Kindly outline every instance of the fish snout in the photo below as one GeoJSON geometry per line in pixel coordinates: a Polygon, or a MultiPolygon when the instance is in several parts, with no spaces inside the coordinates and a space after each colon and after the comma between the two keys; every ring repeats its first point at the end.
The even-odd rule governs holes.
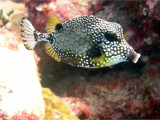
{"type": "Polygon", "coordinates": [[[133,50],[131,50],[129,57],[132,61],[133,63],[137,63],[137,62],[141,55],[133,50]]]}

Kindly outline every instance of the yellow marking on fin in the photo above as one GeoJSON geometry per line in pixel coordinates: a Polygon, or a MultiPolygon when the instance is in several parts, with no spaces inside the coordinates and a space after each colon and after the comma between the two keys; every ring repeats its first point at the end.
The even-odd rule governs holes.
{"type": "Polygon", "coordinates": [[[52,48],[50,43],[46,43],[45,46],[45,50],[47,54],[53,58],[58,62],[62,61],[61,60],[56,53],[53,48],[52,48]]]}
{"type": "Polygon", "coordinates": [[[105,65],[104,64],[109,67],[112,68],[112,66],[108,65],[107,61],[105,60],[106,56],[101,50],[101,54],[103,54],[99,57],[91,59],[92,62],[94,62],[96,66],[97,67],[101,67],[101,65],[105,65]],[[96,64],[97,63],[99,63],[99,65],[96,64]],[[101,64],[101,62],[102,62],[102,63],[101,64]]]}
{"type": "Polygon", "coordinates": [[[57,24],[60,24],[60,22],[55,15],[51,15],[48,20],[47,23],[47,31],[48,35],[54,31],[57,24]]]}

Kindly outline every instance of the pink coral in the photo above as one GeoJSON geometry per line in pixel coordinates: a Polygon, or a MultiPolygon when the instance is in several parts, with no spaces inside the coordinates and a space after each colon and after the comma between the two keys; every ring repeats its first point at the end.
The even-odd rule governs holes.
{"type": "Polygon", "coordinates": [[[26,7],[28,11],[28,15],[31,17],[29,19],[31,20],[33,24],[36,28],[37,30],[42,32],[46,32],[45,30],[46,24],[45,24],[47,19],[49,15],[53,14],[53,8],[52,8],[48,5],[52,2],[54,1],[52,0],[43,1],[39,0],[35,1],[36,0],[25,0],[24,2],[26,7]]]}
{"type": "Polygon", "coordinates": [[[159,0],[146,0],[146,5],[150,8],[148,9],[152,9],[157,5],[158,1],[159,0]]]}
{"type": "Polygon", "coordinates": [[[22,112],[18,114],[12,116],[11,120],[39,120],[39,118],[35,115],[33,113],[29,114],[26,112],[22,112]]]}
{"type": "Polygon", "coordinates": [[[67,104],[71,109],[76,116],[78,116],[78,118],[83,119],[85,119],[89,117],[91,113],[91,111],[89,107],[80,99],[78,98],[69,97],[65,97],[61,99],[63,100],[63,102],[67,104]]]}
{"type": "Polygon", "coordinates": [[[18,113],[12,116],[11,118],[6,115],[5,113],[0,113],[0,119],[5,120],[39,120],[39,118],[35,115],[31,113],[32,114],[28,114],[27,112],[20,112],[22,113],[18,113]]]}
{"type": "Polygon", "coordinates": [[[5,120],[7,120],[8,116],[8,115],[0,110],[0,119],[5,120]]]}
{"type": "Polygon", "coordinates": [[[22,44],[22,42],[19,36],[14,33],[8,31],[8,30],[0,28],[0,41],[1,39],[0,43],[0,47],[2,48],[6,47],[12,50],[18,50],[19,46],[17,45],[22,44]]]}
{"type": "Polygon", "coordinates": [[[25,0],[24,2],[27,9],[27,12],[30,18],[29,18],[38,31],[45,32],[46,32],[45,27],[46,29],[46,22],[48,18],[51,14],[55,14],[61,22],[63,22],[70,19],[74,17],[77,17],[82,15],[86,15],[90,13],[88,9],[89,9],[91,0],[83,1],[85,0],[76,0],[74,1],[68,0],[65,2],[60,1],[62,0],[49,0],[45,1],[37,0],[39,1],[29,0],[25,0]]]}
{"type": "Polygon", "coordinates": [[[131,74],[126,72],[124,74],[123,72],[117,73],[112,74],[112,73],[108,74],[103,78],[91,78],[91,82],[87,83],[80,83],[84,85],[76,86],[73,85],[75,84],[68,85],[70,86],[68,91],[67,92],[67,96],[72,96],[81,98],[84,101],[88,104],[92,112],[88,119],[121,119],[142,118],[144,119],[149,118],[153,118],[158,119],[160,118],[159,113],[159,98],[160,100],[159,94],[160,94],[156,89],[160,89],[158,80],[159,74],[159,62],[156,62],[153,67],[149,65],[145,67],[143,75],[140,76],[131,74]],[[150,112],[153,111],[155,112],[150,112]]]}

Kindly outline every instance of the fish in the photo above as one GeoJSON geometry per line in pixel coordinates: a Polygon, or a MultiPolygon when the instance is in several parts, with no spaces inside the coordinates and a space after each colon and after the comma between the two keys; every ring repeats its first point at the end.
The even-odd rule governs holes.
{"type": "Polygon", "coordinates": [[[92,15],[86,15],[74,18],[61,23],[55,15],[51,15],[48,19],[46,26],[47,33],[42,33],[37,31],[33,26],[29,20],[23,17],[20,24],[21,30],[21,37],[23,41],[25,47],[30,50],[33,50],[37,42],[46,41],[44,48],[47,54],[53,58],[58,62],[63,62],[69,64],[73,66],[87,68],[94,68],[111,67],[116,64],[127,61],[131,61],[136,64],[141,55],[134,50],[126,41],[123,35],[123,29],[121,25],[115,22],[110,22],[92,15]]]}

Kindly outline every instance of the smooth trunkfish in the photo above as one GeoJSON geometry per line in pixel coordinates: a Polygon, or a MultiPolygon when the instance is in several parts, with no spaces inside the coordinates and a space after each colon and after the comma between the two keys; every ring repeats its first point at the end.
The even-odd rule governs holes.
{"type": "Polygon", "coordinates": [[[64,62],[71,65],[79,67],[92,68],[99,68],[108,66],[110,67],[115,64],[126,61],[131,60],[136,63],[141,55],[139,53],[135,52],[133,48],[127,43],[123,35],[123,30],[120,24],[113,22],[109,22],[100,18],[96,17],[92,15],[87,15],[72,19],[64,22],[65,23],[60,23],[56,16],[53,15],[48,18],[47,24],[47,33],[43,33],[36,31],[32,24],[26,18],[22,18],[21,23],[21,36],[24,44],[27,49],[32,50],[35,46],[37,42],[44,41],[48,41],[45,45],[45,50],[47,54],[59,62],[64,62]]]}

